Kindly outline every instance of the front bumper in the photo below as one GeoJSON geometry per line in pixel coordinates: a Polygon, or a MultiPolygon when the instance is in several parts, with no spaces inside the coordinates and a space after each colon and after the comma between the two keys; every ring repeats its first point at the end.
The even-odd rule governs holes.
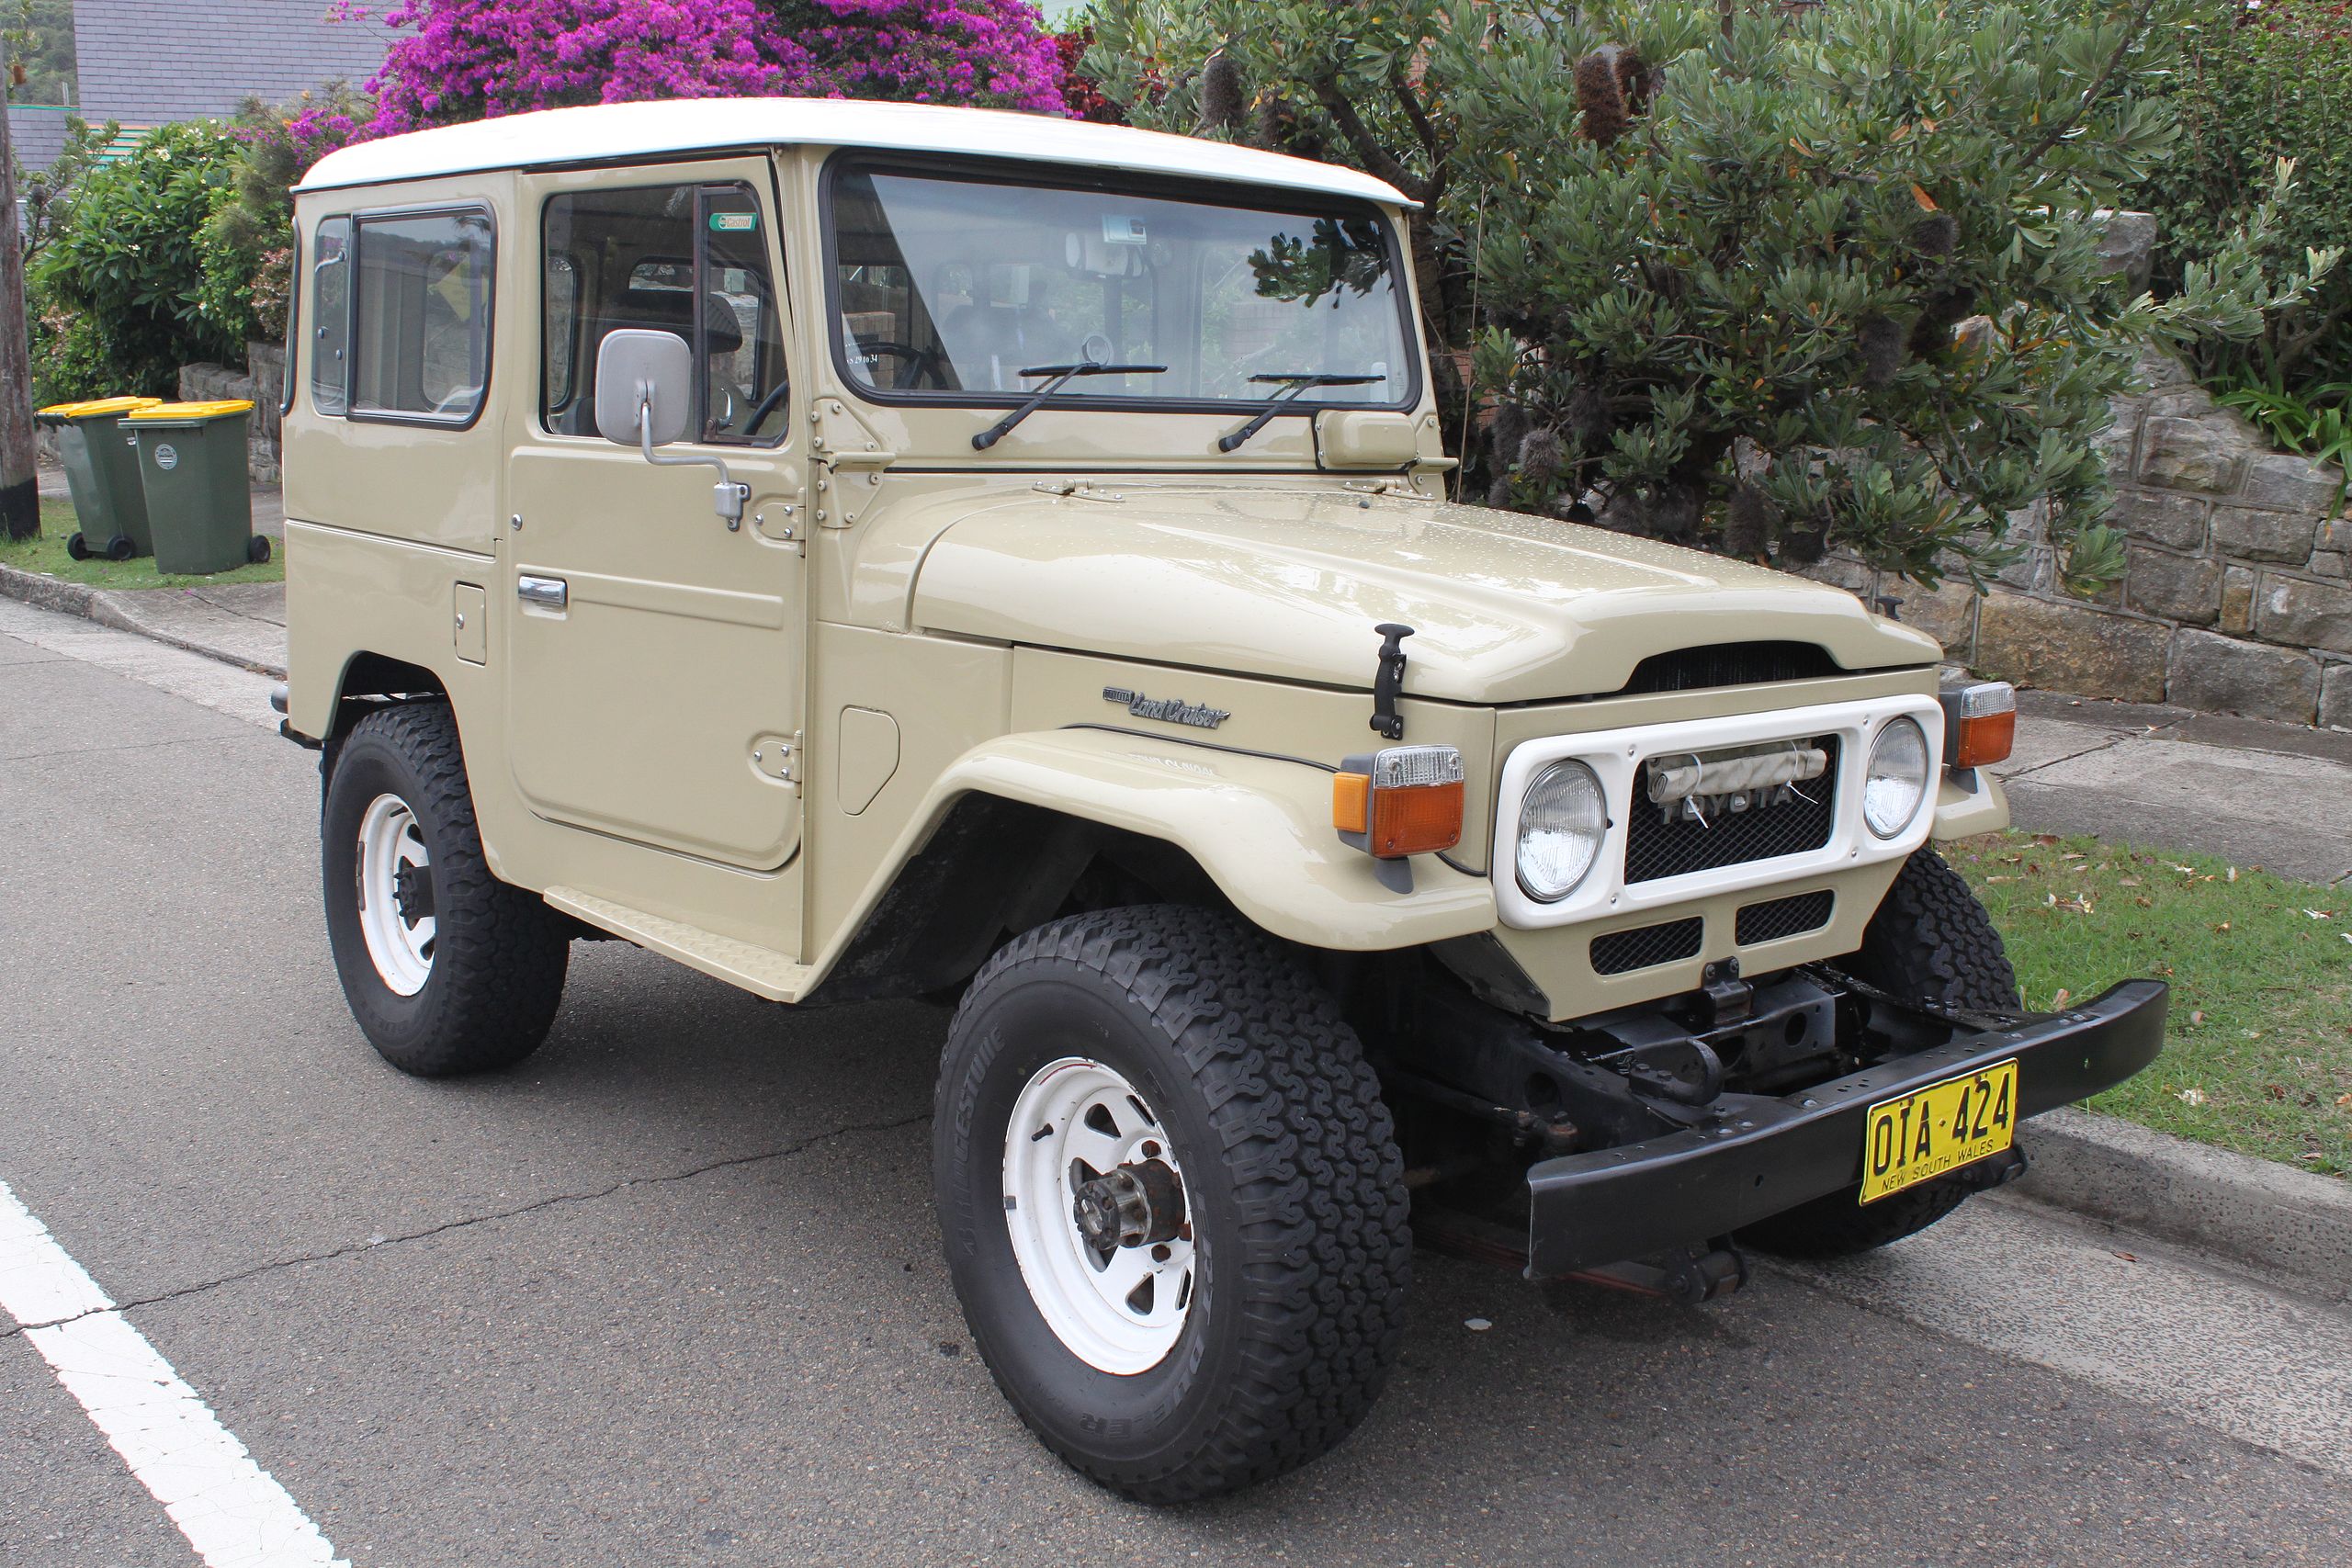
{"type": "Polygon", "coordinates": [[[2154,1060],[2162,1046],[2169,988],[2160,981],[2136,980],[2121,983],[2084,1006],[2020,1021],[2012,1028],[1961,1031],[1941,1044],[1888,1059],[1869,1069],[1783,1097],[1723,1095],[1710,1109],[1718,1113],[1710,1123],[1625,1145],[1545,1160],[1530,1168],[1529,1277],[1551,1277],[1707,1242],[1806,1201],[1859,1184],[1870,1105],[2012,1058],[2017,1061],[2020,1120],[2085,1098],[2126,1079],[2154,1060]]]}

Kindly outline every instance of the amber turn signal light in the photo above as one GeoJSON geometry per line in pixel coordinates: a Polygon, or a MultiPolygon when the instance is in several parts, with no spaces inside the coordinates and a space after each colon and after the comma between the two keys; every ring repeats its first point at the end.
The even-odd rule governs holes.
{"type": "Polygon", "coordinates": [[[1460,752],[1453,747],[1408,746],[1348,758],[1333,781],[1333,824],[1342,840],[1382,860],[1447,850],[1460,841],[1464,807],[1464,773],[1460,752]]]}
{"type": "Polygon", "coordinates": [[[2012,753],[2016,724],[2016,694],[2012,684],[1996,682],[1944,690],[1939,699],[1946,715],[1945,766],[1960,772],[2004,761],[2012,753]]]}

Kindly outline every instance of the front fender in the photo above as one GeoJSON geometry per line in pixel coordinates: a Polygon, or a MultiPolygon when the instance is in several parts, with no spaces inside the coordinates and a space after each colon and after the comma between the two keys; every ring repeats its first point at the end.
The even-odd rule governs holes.
{"type": "Polygon", "coordinates": [[[1321,948],[1352,951],[1399,949],[1489,930],[1498,918],[1489,882],[1446,867],[1432,855],[1413,857],[1414,891],[1399,895],[1381,886],[1369,857],[1340,843],[1330,822],[1330,773],[1309,764],[1102,728],[1082,727],[1003,735],[966,751],[933,782],[910,831],[864,902],[867,909],[962,795],[977,791],[1165,840],[1186,850],[1247,919],[1277,937],[1321,948]]]}

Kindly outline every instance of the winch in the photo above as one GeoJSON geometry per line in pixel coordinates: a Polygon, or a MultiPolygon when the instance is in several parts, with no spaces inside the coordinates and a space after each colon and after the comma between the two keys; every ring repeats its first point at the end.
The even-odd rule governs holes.
{"type": "Polygon", "coordinates": [[[1667,822],[1693,821],[1704,826],[1713,819],[1774,806],[1794,797],[1814,799],[1798,786],[1822,777],[1828,771],[1828,753],[1819,746],[1794,740],[1704,752],[1674,753],[1651,757],[1645,765],[1645,794],[1667,822]]]}

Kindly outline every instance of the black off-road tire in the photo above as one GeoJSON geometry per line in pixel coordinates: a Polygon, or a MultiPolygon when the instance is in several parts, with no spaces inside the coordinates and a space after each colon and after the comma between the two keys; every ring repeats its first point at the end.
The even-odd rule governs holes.
{"type": "MultiPolygon", "coordinates": [[[[2000,1012],[2018,1008],[2018,986],[1999,934],[1971,888],[1931,848],[1923,847],[1907,860],[1866,930],[1862,948],[1842,965],[1857,978],[1896,998],[1947,1007],[2000,1012]]],[[[1740,1231],[1741,1243],[1787,1257],[1819,1259],[1865,1252],[1917,1233],[1950,1214],[1979,1186],[1965,1169],[1864,1205],[1859,1201],[1860,1186],[1840,1190],[1740,1231]]]]}
{"type": "Polygon", "coordinates": [[[1389,1113],[1356,1036],[1328,998],[1290,959],[1258,933],[1212,911],[1150,905],[1071,917],[1028,932],[1000,951],[975,977],[952,1024],[936,1093],[934,1183],[951,1273],[977,1346],[1001,1390],[1040,1440],[1084,1475],[1138,1502],[1173,1504],[1242,1488],[1303,1465],[1338,1444],[1367,1412],[1385,1382],[1400,1340],[1410,1260],[1408,1200],[1389,1113]],[[1194,1233],[1194,1294],[1180,1337],[1158,1364],[1132,1376],[1101,1371],[1066,1348],[1033,1302],[1008,1235],[1003,1162],[1012,1104],[1037,1068],[1069,1055],[1113,1066],[1150,1100],[1183,1172],[1194,1233]]]}
{"type": "Polygon", "coordinates": [[[445,703],[394,705],[368,716],[335,746],[322,811],[322,866],[326,921],[338,975],[353,1013],[372,1044],[390,1064],[413,1076],[438,1077],[500,1069],[524,1059],[544,1041],[560,999],[570,950],[561,920],[539,897],[495,878],[481,850],[455,715],[445,703]],[[360,927],[358,897],[358,828],[370,803],[385,793],[398,796],[413,812],[429,853],[436,930],[429,976],[415,995],[401,995],[379,972],[360,927]]]}

